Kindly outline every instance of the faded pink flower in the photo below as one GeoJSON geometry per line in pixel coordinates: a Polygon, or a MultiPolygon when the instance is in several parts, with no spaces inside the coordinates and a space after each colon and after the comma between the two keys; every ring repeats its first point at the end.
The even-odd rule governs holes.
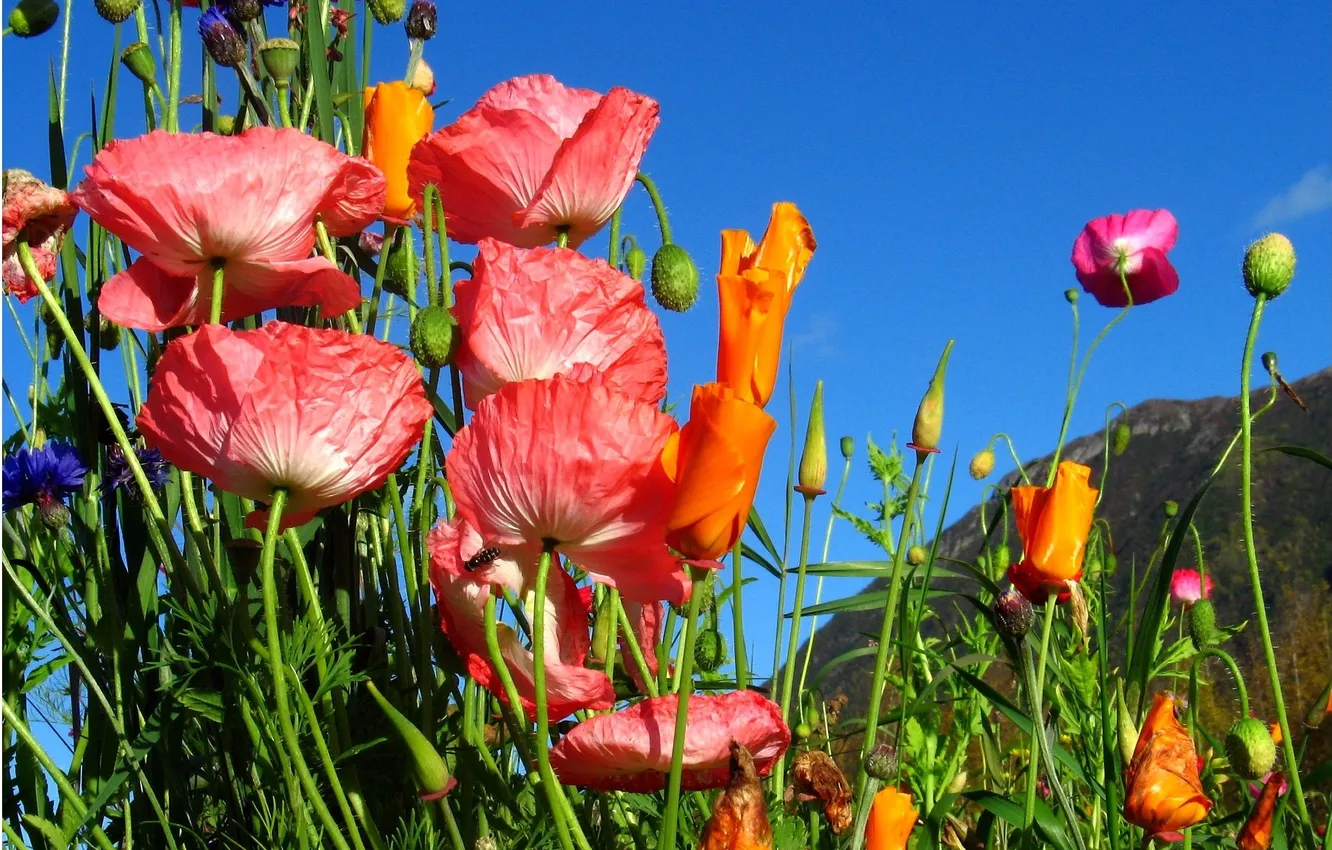
{"type": "Polygon", "coordinates": [[[206,322],[209,316],[213,270],[220,263],[225,287],[221,318],[223,322],[283,306],[321,306],[325,317],[338,315],[361,304],[359,283],[321,256],[311,256],[318,218],[333,237],[355,235],[382,213],[386,191],[384,174],[366,160],[346,156],[328,144],[295,130],[255,127],[236,137],[156,131],[128,141],[113,141],[97,155],[72,197],[77,206],[143,256],[104,284],[98,303],[103,315],[121,325],[155,331],[206,322]]]}
{"type": "Polygon", "coordinates": [[[22,168],[3,171],[3,281],[6,292],[16,296],[22,304],[39,293],[19,262],[17,244],[20,234],[26,238],[35,264],[44,281],[49,281],[55,277],[57,256],[65,233],[71,226],[78,211],[66,192],[53,188],[22,168]]]}
{"type": "Polygon", "coordinates": [[[1088,222],[1073,244],[1072,260],[1080,283],[1102,306],[1124,308],[1128,303],[1119,274],[1123,270],[1134,305],[1146,304],[1174,293],[1180,284],[1178,274],[1166,256],[1177,241],[1178,227],[1175,217],[1167,210],[1136,210],[1125,215],[1113,214],[1088,222]]]}
{"type": "Polygon", "coordinates": [[[1204,588],[1199,570],[1189,569],[1176,569],[1172,574],[1170,586],[1170,592],[1172,600],[1178,603],[1187,604],[1195,603],[1201,599],[1210,598],[1214,586],[1214,582],[1211,576],[1207,574],[1204,588]]]}
{"type": "Polygon", "coordinates": [[[429,136],[414,148],[408,172],[411,194],[420,208],[424,186],[433,183],[441,193],[450,238],[471,245],[488,236],[519,247],[537,247],[554,241],[560,228],[568,228],[570,246],[575,248],[605,225],[629,192],[651,135],[659,124],[657,101],[619,86],[603,96],[597,92],[566,87],[547,74],[519,77],[495,86],[454,123],[429,136]]]}

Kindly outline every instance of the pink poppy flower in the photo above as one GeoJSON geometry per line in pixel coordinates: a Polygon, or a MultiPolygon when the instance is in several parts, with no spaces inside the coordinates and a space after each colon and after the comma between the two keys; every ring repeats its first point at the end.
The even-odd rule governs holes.
{"type": "MultiPolygon", "coordinates": [[[[655,792],[664,788],[670,770],[676,722],[678,694],[647,699],[613,714],[597,715],[579,724],[550,751],[550,765],[562,783],[603,791],[655,792]]],[[[757,772],[765,776],[789,746],[790,735],[777,705],[753,691],[736,691],[721,695],[692,695],[689,701],[681,787],[686,790],[705,790],[724,786],[729,779],[730,742],[738,742],[751,752],[757,772]]]]}
{"type": "Polygon", "coordinates": [[[1210,598],[1214,585],[1211,575],[1207,575],[1204,588],[1199,571],[1190,569],[1177,569],[1172,572],[1170,587],[1170,593],[1173,601],[1184,604],[1191,604],[1203,599],[1210,598]]]}
{"type": "Polygon", "coordinates": [[[56,275],[57,256],[65,233],[72,225],[78,211],[66,192],[54,188],[21,169],[11,169],[3,171],[3,281],[6,293],[15,295],[23,304],[39,293],[19,262],[17,244],[20,234],[26,238],[35,264],[44,281],[51,281],[56,275]]]}
{"type": "MultiPolygon", "coordinates": [[[[659,663],[655,649],[661,640],[664,615],[662,603],[642,603],[626,599],[623,603],[628,620],[633,630],[634,637],[643,654],[646,665],[650,674],[656,676],[659,669],[659,663]]],[[[648,688],[631,653],[627,638],[621,629],[618,633],[618,642],[624,665],[630,678],[641,693],[648,694],[648,688]]]]}
{"type": "MultiPolygon", "coordinates": [[[[439,606],[443,630],[466,665],[471,677],[507,704],[508,700],[500,678],[490,662],[485,638],[484,613],[486,599],[495,584],[509,589],[526,603],[530,623],[535,603],[533,584],[541,548],[528,546],[501,547],[499,556],[487,564],[468,571],[464,564],[486,546],[482,538],[464,519],[456,518],[450,522],[441,521],[428,536],[431,580],[439,606]]],[[[574,581],[564,570],[557,567],[551,570],[546,594],[545,645],[546,684],[550,719],[560,719],[583,709],[607,709],[615,703],[614,687],[603,672],[583,667],[590,645],[588,617],[574,581]]],[[[497,623],[497,635],[502,657],[513,679],[527,717],[535,719],[534,655],[517,632],[506,623],[497,623]]]]}
{"type": "Polygon", "coordinates": [[[449,235],[459,243],[474,244],[487,236],[521,247],[536,247],[554,241],[560,228],[568,228],[570,247],[576,247],[604,226],[629,192],[648,142],[659,123],[657,101],[619,86],[604,96],[589,90],[567,88],[548,74],[518,77],[495,86],[454,123],[428,137],[415,147],[408,173],[411,193],[421,207],[424,185],[434,183],[441,193],[449,235]]]}
{"type": "Polygon", "coordinates": [[[462,341],[457,358],[470,408],[508,382],[565,374],[581,380],[596,375],[606,386],[632,398],[656,404],[665,396],[667,375],[665,342],[656,316],[645,304],[643,285],[598,259],[590,259],[571,249],[521,249],[487,238],[480,241],[472,279],[457,284],[454,316],[458,320],[462,341]]]}
{"type": "Polygon", "coordinates": [[[333,237],[354,235],[379,216],[385,203],[385,176],[366,160],[346,156],[328,144],[294,130],[256,127],[236,137],[156,131],[129,141],[113,141],[96,156],[72,197],[77,206],[143,256],[104,284],[98,303],[103,315],[121,325],[155,331],[208,321],[214,264],[222,263],[224,287],[222,322],[283,306],[322,307],[325,317],[340,314],[361,304],[359,283],[321,256],[310,256],[315,242],[315,219],[319,218],[333,237]]]}
{"type": "MultiPolygon", "coordinates": [[[[290,490],[282,528],[308,523],[318,511],[380,487],[420,439],[426,422],[433,412],[414,363],[396,347],[361,335],[270,321],[259,330],[235,332],[221,325],[208,325],[171,343],[160,359],[136,423],[150,447],[159,448],[164,459],[185,470],[208,478],[225,491],[267,502],[277,486],[290,490]]],[[[267,521],[267,511],[257,511],[248,518],[253,528],[267,521]]]]}
{"type": "Polygon", "coordinates": [[[599,384],[558,377],[509,383],[479,403],[473,420],[457,434],[446,461],[458,513],[479,532],[488,546],[540,546],[547,540],[596,580],[619,588],[624,597],[648,603],[665,599],[679,604],[687,598],[689,585],[683,570],[665,545],[665,521],[671,505],[671,484],[657,458],[677,423],[653,404],[630,398],[599,384]]]}
{"type": "Polygon", "coordinates": [[[1175,217],[1167,210],[1136,210],[1125,215],[1113,214],[1088,222],[1074,243],[1072,259],[1079,282],[1102,306],[1123,308],[1128,303],[1120,277],[1122,268],[1134,305],[1146,304],[1174,293],[1179,285],[1178,273],[1166,257],[1177,241],[1178,227],[1175,217]]]}

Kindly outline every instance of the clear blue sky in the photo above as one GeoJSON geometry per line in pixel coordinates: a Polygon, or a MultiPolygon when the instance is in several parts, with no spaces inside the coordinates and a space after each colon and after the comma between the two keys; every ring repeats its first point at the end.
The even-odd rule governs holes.
{"type": "MultiPolygon", "coordinates": [[[[1259,347],[1276,350],[1289,379],[1323,368],[1332,358],[1330,69],[1328,4],[1303,0],[1284,4],[1183,2],[1094,4],[856,3],[651,4],[441,3],[439,35],[426,49],[443,97],[454,99],[437,114],[436,128],[452,120],[494,83],[516,75],[548,71],[569,85],[599,89],[623,84],[660,100],[662,123],[643,162],[667,198],[677,241],[690,248],[703,273],[704,298],[690,314],[665,316],[673,398],[686,399],[691,384],[712,378],[715,354],[718,230],[731,226],[761,231],[773,200],[795,200],[812,222],[820,246],[788,320],[802,417],[815,379],[825,378],[830,451],[837,474],[837,436],[854,434],[863,460],[864,435],[905,434],[943,343],[957,338],[949,374],[944,442],[965,460],[997,430],[1009,432],[1026,458],[1049,451],[1057,433],[1067,365],[1068,311],[1061,292],[1076,283],[1069,258],[1072,242],[1087,218],[1138,207],[1168,207],[1179,219],[1179,294],[1135,311],[1103,346],[1090,370],[1071,434],[1099,429],[1108,402],[1236,393],[1240,349],[1251,303],[1237,271],[1246,244],[1267,230],[1280,229],[1293,239],[1300,257],[1296,283],[1270,309],[1259,347]]],[[[39,78],[57,41],[4,39],[4,165],[45,173],[44,97],[39,78]]],[[[70,81],[70,114],[86,115],[88,88],[105,77],[112,30],[81,3],[70,81]]],[[[774,442],[759,503],[773,531],[780,529],[788,401],[781,389],[768,408],[784,423],[774,442]]],[[[764,672],[772,653],[761,612],[775,609],[775,583],[766,580],[746,598],[755,667],[764,672]]],[[[385,80],[402,74],[407,54],[399,31],[376,32],[375,68],[385,80]]],[[[27,386],[27,370],[13,340],[5,342],[5,373],[12,387],[27,386]]],[[[652,238],[648,203],[636,190],[626,219],[630,229],[652,238]]],[[[838,527],[834,558],[870,554],[847,527],[838,527]]],[[[849,504],[876,497],[865,467],[857,462],[849,504]]],[[[959,515],[981,492],[963,474],[950,513],[959,515]]],[[[1084,298],[1084,327],[1093,331],[1113,315],[1084,298]]],[[[123,89],[121,135],[134,134],[132,88],[123,89]]]]}

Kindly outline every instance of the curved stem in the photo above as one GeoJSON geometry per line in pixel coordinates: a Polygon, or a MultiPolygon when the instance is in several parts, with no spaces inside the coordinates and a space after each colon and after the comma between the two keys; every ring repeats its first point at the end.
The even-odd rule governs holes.
{"type": "Polygon", "coordinates": [[[652,203],[657,217],[663,244],[670,244],[673,240],[664,204],[653,180],[647,175],[641,172],[636,175],[636,179],[646,190],[652,203]]]}
{"type": "Polygon", "coordinates": [[[993,441],[1002,438],[1007,446],[1020,477],[1025,485],[1030,485],[1030,480],[1024,465],[1018,455],[1011,437],[1003,432],[999,432],[994,436],[993,441]]]}
{"type": "Polygon", "coordinates": [[[1228,668],[1236,685],[1241,705],[1241,717],[1250,717],[1250,703],[1244,680],[1236,662],[1229,654],[1219,648],[1210,648],[1195,656],[1194,663],[1195,672],[1200,663],[1209,657],[1215,657],[1223,661],[1228,668]]]}
{"type": "Polygon", "coordinates": [[[1285,757],[1288,779],[1303,825],[1312,826],[1301,785],[1297,760],[1278,672],[1277,662],[1268,621],[1257,559],[1252,508],[1252,422],[1250,414],[1250,384],[1253,354],[1260,322],[1267,299],[1260,293],[1256,299],[1242,357],[1241,372],[1241,441],[1242,487],[1241,502],[1244,545],[1258,623],[1277,717],[1283,738],[1282,746],[1285,757]]]}
{"type": "Polygon", "coordinates": [[[691,568],[692,590],[688,604],[684,635],[684,643],[679,661],[680,681],[676,711],[676,721],[673,736],[671,765],[667,788],[667,799],[658,846],[659,850],[676,850],[677,821],[680,807],[680,791],[685,739],[687,732],[687,715],[689,699],[693,689],[693,672],[694,650],[699,602],[706,572],[699,568],[691,568]]]}
{"type": "Polygon", "coordinates": [[[1077,391],[1075,373],[1078,360],[1079,322],[1079,313],[1077,301],[1072,299],[1070,303],[1072,314],[1072,340],[1064,410],[1059,437],[1055,449],[1046,486],[1049,487],[1053,483],[1054,472],[1057,467],[1069,424],[1077,391]]]}
{"type": "Polygon", "coordinates": [[[1106,410],[1105,425],[1103,432],[1104,446],[1103,451],[1103,463],[1097,497],[1096,506],[1098,506],[1105,493],[1105,488],[1110,462],[1112,442],[1111,417],[1111,412],[1117,407],[1127,415],[1127,409],[1123,403],[1116,401],[1109,405],[1106,410]]]}
{"type": "Polygon", "coordinates": [[[749,684],[749,674],[743,624],[743,582],[742,567],[743,563],[742,540],[738,537],[732,552],[732,577],[731,602],[733,618],[733,633],[737,689],[746,690],[749,684]]]}
{"type": "MultiPolygon", "coordinates": [[[[524,726],[519,722],[516,712],[521,711],[522,702],[507,665],[504,661],[498,641],[496,606],[496,599],[493,592],[487,596],[484,613],[484,626],[489,662],[500,680],[505,700],[501,701],[502,715],[509,726],[521,762],[528,773],[532,771],[533,759],[527,745],[524,726]]],[[[556,812],[555,817],[560,818],[560,813],[556,812]]]]}

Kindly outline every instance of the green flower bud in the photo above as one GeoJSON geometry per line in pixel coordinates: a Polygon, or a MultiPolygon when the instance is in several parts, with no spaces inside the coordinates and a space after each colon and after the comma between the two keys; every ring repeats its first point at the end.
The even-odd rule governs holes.
{"type": "Polygon", "coordinates": [[[881,745],[872,751],[865,761],[866,773],[871,777],[880,781],[891,781],[896,775],[898,768],[898,760],[895,750],[887,745],[881,745]]]}
{"type": "Polygon", "coordinates": [[[52,0],[21,0],[8,16],[8,26],[14,35],[25,38],[38,36],[47,31],[57,22],[60,7],[52,0]]]}
{"type": "Polygon", "coordinates": [[[1011,555],[1009,547],[1005,544],[1001,543],[993,549],[993,564],[996,572],[1001,572],[1007,570],[1011,563],[1011,555]]]}
{"type": "Polygon", "coordinates": [[[1256,718],[1248,717],[1240,720],[1232,727],[1225,740],[1225,750],[1232,767],[1243,778],[1253,780],[1259,779],[1270,771],[1275,763],[1276,753],[1276,746],[1267,727],[1256,718]]]}
{"type": "Polygon", "coordinates": [[[809,500],[824,492],[828,469],[823,407],[823,381],[816,382],[804,444],[798,471],[798,490],[809,500]]]}
{"type": "Polygon", "coordinates": [[[949,340],[939,361],[928,388],[919,406],[912,431],[912,444],[908,447],[916,449],[919,458],[929,451],[937,450],[942,431],[944,408],[944,387],[947,364],[954,341],[949,340]]]}
{"type": "Polygon", "coordinates": [[[1277,373],[1278,367],[1278,360],[1275,352],[1269,351],[1261,354],[1261,362],[1265,370],[1272,374],[1277,373]]]}
{"type": "Polygon", "coordinates": [[[919,566],[925,563],[928,557],[927,551],[921,546],[914,545],[908,548],[906,555],[907,563],[912,566],[919,566]]]}
{"type": "Polygon", "coordinates": [[[272,38],[264,42],[259,49],[259,56],[265,70],[279,85],[289,82],[299,66],[300,44],[290,38],[272,38]]]}
{"type": "Polygon", "coordinates": [[[715,629],[706,629],[699,632],[695,640],[694,655],[694,661],[701,671],[710,673],[717,671],[728,659],[728,645],[723,635],[715,629]]]}
{"type": "Polygon", "coordinates": [[[1216,614],[1213,604],[1210,599],[1203,598],[1193,603],[1189,610],[1189,620],[1190,634],[1195,648],[1199,651],[1218,643],[1220,635],[1216,627],[1216,614]]]}
{"type": "Polygon", "coordinates": [[[121,328],[122,327],[104,318],[100,320],[97,336],[97,341],[100,348],[104,351],[112,351],[117,348],[121,340],[121,328]]]}
{"type": "Polygon", "coordinates": [[[987,447],[974,455],[970,462],[969,473],[974,480],[982,480],[992,473],[995,463],[995,456],[992,450],[987,447]]]}
{"type": "Polygon", "coordinates": [[[1115,428],[1112,434],[1112,451],[1115,456],[1120,456],[1125,452],[1129,445],[1131,437],[1131,429],[1127,423],[1121,422],[1115,428]]]}
{"type": "Polygon", "coordinates": [[[406,11],[406,0],[366,0],[366,4],[375,20],[382,25],[394,23],[402,19],[406,11]]]}
{"type": "Polygon", "coordinates": [[[1177,502],[1173,500],[1166,500],[1163,505],[1163,513],[1168,518],[1172,518],[1176,516],[1180,507],[1177,502]]]}
{"type": "Polygon", "coordinates": [[[647,258],[645,252],[635,241],[625,254],[625,266],[628,274],[636,280],[642,282],[647,263],[647,258]]]}
{"type": "Polygon", "coordinates": [[[420,276],[421,265],[415,256],[413,231],[410,227],[399,228],[385,258],[385,269],[383,277],[383,284],[385,291],[409,299],[414,292],[420,276]]]}
{"type": "Polygon", "coordinates": [[[1296,255],[1292,244],[1286,236],[1278,233],[1270,233],[1252,244],[1245,253],[1242,270],[1246,288],[1250,294],[1256,297],[1261,294],[1269,298],[1275,298],[1287,290],[1295,273],[1296,255]]]}
{"type": "Polygon", "coordinates": [[[143,83],[154,84],[156,69],[155,60],[150,46],[146,42],[138,41],[129,45],[121,54],[121,61],[134,77],[143,83]]]}
{"type": "Polygon", "coordinates": [[[1118,718],[1118,740],[1122,762],[1125,767],[1130,764],[1137,745],[1139,733],[1132,715],[1127,706],[1123,690],[1122,683],[1116,682],[1116,694],[1118,718]]]}
{"type": "Polygon", "coordinates": [[[670,243],[662,245],[653,258],[651,276],[653,298],[665,309],[676,312],[685,312],[695,304],[698,298],[698,271],[688,252],[677,244],[670,243]]]}
{"type": "Polygon", "coordinates": [[[1309,728],[1319,728],[1326,717],[1332,714],[1332,678],[1330,678],[1322,691],[1306,712],[1303,722],[1309,728]]]}
{"type": "Polygon", "coordinates": [[[803,741],[808,739],[812,734],[812,728],[806,723],[800,723],[794,728],[793,733],[797,740],[803,741]]]}
{"type": "Polygon", "coordinates": [[[843,436],[840,440],[840,448],[843,458],[848,461],[852,459],[855,447],[855,442],[853,437],[849,436],[843,436]]]}
{"type": "Polygon", "coordinates": [[[1077,304],[1080,294],[1078,290],[1074,288],[1070,288],[1064,291],[1064,296],[1067,302],[1071,305],[1077,304]]]}
{"type": "Polygon", "coordinates": [[[141,0],[94,0],[94,4],[98,14],[110,23],[121,23],[130,17],[139,7],[141,0]]]}
{"type": "Polygon", "coordinates": [[[235,120],[234,116],[227,114],[222,114],[215,117],[215,130],[218,135],[231,136],[236,132],[235,120]]]}
{"type": "Polygon", "coordinates": [[[414,356],[421,364],[429,368],[441,368],[450,362],[455,353],[459,338],[456,321],[447,308],[434,304],[419,311],[410,328],[410,346],[414,356]]]}
{"type": "Polygon", "coordinates": [[[386,716],[400,740],[410,753],[414,777],[421,799],[437,799],[445,795],[456,782],[449,774],[446,764],[425,735],[385,699],[373,682],[367,680],[365,685],[386,716]]]}
{"type": "Polygon", "coordinates": [[[994,607],[996,627],[1001,634],[1014,639],[1020,639],[1030,631],[1035,621],[1035,611],[1029,600],[1013,587],[1003,591],[996,600],[994,607]]]}

